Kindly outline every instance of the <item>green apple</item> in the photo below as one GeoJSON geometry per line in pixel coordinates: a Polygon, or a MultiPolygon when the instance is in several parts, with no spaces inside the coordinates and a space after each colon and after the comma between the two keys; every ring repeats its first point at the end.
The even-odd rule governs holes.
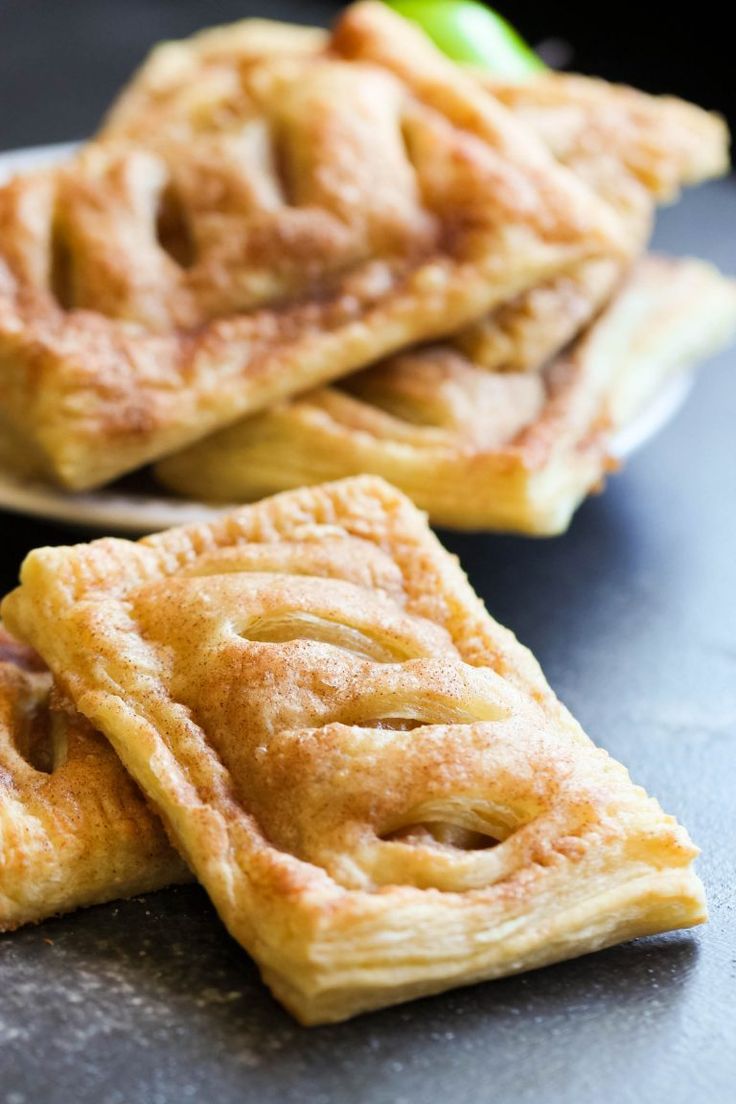
{"type": "Polygon", "coordinates": [[[442,51],[454,60],[483,67],[502,78],[521,80],[545,68],[544,63],[505,20],[491,9],[473,0],[387,0],[389,6],[407,19],[418,24],[442,51]]]}

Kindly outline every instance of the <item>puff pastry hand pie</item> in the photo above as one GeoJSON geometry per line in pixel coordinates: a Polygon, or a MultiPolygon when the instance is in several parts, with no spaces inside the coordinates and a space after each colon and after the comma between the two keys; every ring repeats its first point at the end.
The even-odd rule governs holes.
{"type": "Polygon", "coordinates": [[[135,895],[191,877],[184,863],[167,841],[162,828],[107,742],[63,697],[39,657],[0,629],[0,932],[84,906],[135,895]]]}
{"type": "Polygon", "coordinates": [[[24,564],[21,586],[2,605],[10,629],[36,645],[82,713],[108,736],[124,763],[163,815],[173,838],[210,894],[229,931],[253,954],[275,995],[306,1024],[337,1020],[370,1008],[549,963],[643,934],[696,924],[704,919],[703,890],[691,866],[696,850],[683,830],[601,750],[596,749],[552,694],[532,656],[488,616],[453,558],[444,552],[413,505],[382,481],[366,477],[277,497],[206,525],[170,531],[135,544],[120,540],[35,551],[24,564]]]}
{"type": "MultiPolygon", "coordinates": [[[[569,342],[611,295],[629,262],[643,250],[650,232],[654,202],[673,201],[683,185],[697,183],[728,170],[728,131],[723,119],[673,97],[652,96],[627,87],[575,75],[547,72],[524,82],[503,82],[483,71],[473,71],[474,77],[544,142],[551,152],[619,213],[622,256],[586,259],[504,304],[457,336],[456,345],[475,361],[492,369],[535,370],[569,342]]],[[[232,74],[258,51],[316,52],[324,47],[324,32],[248,20],[234,27],[205,32],[184,43],[168,43],[156,49],[108,116],[104,134],[146,141],[169,133],[179,140],[196,134],[202,126],[228,127],[236,97],[232,74]]]]}
{"type": "Polygon", "coordinates": [[[445,344],[397,356],[344,382],[342,386],[318,390],[240,423],[158,464],[156,474],[165,485],[190,496],[231,501],[257,498],[278,490],[361,472],[381,474],[412,497],[437,524],[464,529],[508,529],[547,535],[564,530],[581,499],[599,484],[608,468],[611,436],[641,409],[667,376],[718,350],[736,331],[736,286],[704,262],[649,257],[639,262],[622,289],[584,335],[542,373],[492,372],[445,344]]]}
{"type": "Polygon", "coordinates": [[[618,255],[620,231],[615,215],[489,93],[435,50],[422,34],[378,2],[349,8],[320,50],[285,46],[301,34],[283,31],[284,48],[257,22],[248,54],[249,27],[232,30],[238,49],[224,62],[217,53],[201,84],[187,69],[187,46],[181,48],[174,80],[191,111],[138,131],[111,126],[68,164],[16,178],[0,189],[0,405],[43,452],[49,473],[73,489],[97,485],[282,397],[347,373],[411,342],[448,333],[509,297],[587,257],[618,255]]]}

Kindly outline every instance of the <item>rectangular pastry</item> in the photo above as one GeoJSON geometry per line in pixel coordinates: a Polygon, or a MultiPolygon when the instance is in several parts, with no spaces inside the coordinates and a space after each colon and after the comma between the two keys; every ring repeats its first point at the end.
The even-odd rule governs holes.
{"type": "Polygon", "coordinates": [[[0,628],[0,932],[81,907],[147,892],[191,877],[182,860],[167,840],[159,820],[146,803],[105,738],[63,698],[39,657],[0,628]]]}
{"type": "MultiPolygon", "coordinates": [[[[317,50],[308,32],[241,27],[170,49],[151,95],[163,106],[146,127],[125,127],[124,112],[67,164],[16,177],[0,188],[0,407],[42,454],[49,474],[71,488],[90,487],[165,454],[280,398],[338,377],[408,344],[447,334],[524,289],[593,257],[617,256],[623,248],[615,212],[554,159],[541,141],[476,80],[446,59],[413,27],[380,3],[367,1],[349,8],[317,50]]],[[[137,91],[147,95],[150,70],[137,91]]]]}
{"type": "Polygon", "coordinates": [[[444,551],[409,500],[380,480],[365,477],[279,496],[204,525],[174,530],[134,543],[118,539],[34,551],[23,565],[21,585],[2,605],[8,627],[39,650],[80,712],[109,738],[128,770],[161,813],[176,844],[206,888],[228,929],[253,955],[273,993],[304,1023],[322,1023],[453,986],[523,971],[639,936],[700,923],[706,917],[702,888],[692,866],[696,851],[685,832],[604,752],[595,747],[553,695],[531,654],[487,614],[453,557],[444,551]]]}
{"type": "MultiPolygon", "coordinates": [[[[410,494],[438,523],[464,528],[502,528],[550,534],[564,528],[582,497],[599,484],[610,462],[609,447],[613,431],[649,397],[667,374],[711,352],[730,335],[734,306],[731,288],[705,265],[648,260],[640,265],[604,321],[553,362],[617,292],[650,233],[654,202],[672,202],[682,187],[721,173],[728,167],[728,131],[722,119],[673,97],[657,97],[595,79],[550,72],[512,85],[478,72],[475,77],[542,139],[551,152],[615,210],[621,226],[622,256],[594,257],[519,294],[451,337],[445,346],[398,356],[329,390],[322,390],[235,425],[162,462],[156,470],[162,483],[188,496],[222,502],[250,500],[282,489],[364,471],[384,475],[410,494]],[[500,372],[540,372],[538,379],[502,379],[500,372]],[[670,341],[668,327],[675,318],[682,347],[670,341]],[[459,485],[473,487],[472,496],[455,492],[459,485]]],[[[178,125],[192,114],[191,93],[184,93],[165,75],[176,67],[164,48],[142,75],[135,96],[123,99],[108,125],[134,135],[151,115],[157,127],[178,125]]],[[[202,77],[208,69],[200,57],[198,71],[202,77]]]]}
{"type": "Polygon", "coordinates": [[[437,524],[463,529],[501,529],[548,535],[564,530],[581,499],[600,484],[611,464],[614,436],[651,399],[668,376],[689,367],[720,348],[736,332],[736,285],[704,262],[650,256],[640,261],[608,307],[579,339],[540,373],[490,371],[447,343],[395,356],[332,387],[314,391],[235,425],[157,464],[156,475],[166,486],[192,497],[227,502],[250,500],[289,488],[362,472],[380,474],[408,494],[437,524]]]}
{"type": "MultiPolygon", "coordinates": [[[[504,82],[484,71],[473,71],[474,78],[542,140],[548,150],[618,212],[621,255],[590,258],[514,297],[457,335],[457,345],[474,360],[491,369],[535,370],[572,339],[613,292],[627,265],[644,248],[651,229],[653,204],[673,201],[684,184],[695,184],[728,171],[728,130],[722,118],[674,97],[649,95],[631,88],[581,76],[547,71],[524,81],[504,82]]],[[[249,21],[205,32],[185,42],[166,43],[156,49],[108,114],[102,134],[146,143],[170,133],[178,138],[194,134],[204,125],[223,128],[232,114],[233,74],[253,51],[316,53],[325,47],[325,33],[309,28],[288,28],[265,21],[249,21]]],[[[386,61],[390,45],[372,39],[370,48],[386,61]]],[[[397,65],[395,49],[387,64],[397,65]]]]}

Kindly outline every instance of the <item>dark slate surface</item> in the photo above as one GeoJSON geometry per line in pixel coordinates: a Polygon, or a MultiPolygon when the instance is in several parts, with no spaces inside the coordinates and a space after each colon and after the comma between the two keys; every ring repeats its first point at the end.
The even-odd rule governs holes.
{"type": "MultiPolygon", "coordinates": [[[[705,852],[699,865],[711,899],[712,923],[699,931],[643,941],[522,977],[452,993],[329,1028],[302,1030],[267,996],[248,957],[224,935],[203,893],[193,886],[84,912],[0,939],[0,1104],[186,1104],[189,1100],[275,1104],[414,1104],[595,1101],[599,1104],[731,1104],[736,1082],[736,602],[736,352],[711,365],[678,418],[611,483],[605,495],[584,505],[566,537],[538,542],[509,538],[444,536],[493,612],[537,652],[554,687],[596,739],[628,764],[634,776],[685,822],[705,852]]],[[[662,247],[705,254],[736,273],[736,187],[730,182],[703,189],[663,215],[658,236],[662,247]]],[[[76,540],[75,532],[0,514],[0,584],[12,586],[21,555],[36,544],[76,540]]],[[[69,129],[58,132],[47,107],[47,129],[37,127],[33,137],[61,138],[82,132],[89,116],[81,110],[64,116],[69,129]]],[[[136,23],[135,41],[172,30],[151,22],[148,34],[136,23]]],[[[139,19],[170,4],[129,4],[139,19]]],[[[0,135],[23,141],[4,118],[0,135]]]]}

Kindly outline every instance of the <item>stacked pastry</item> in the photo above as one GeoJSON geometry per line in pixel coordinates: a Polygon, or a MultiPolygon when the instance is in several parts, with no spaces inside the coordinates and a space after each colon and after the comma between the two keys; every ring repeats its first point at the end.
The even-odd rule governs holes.
{"type": "Polygon", "coordinates": [[[441,524],[550,533],[565,527],[575,507],[611,466],[611,440],[673,373],[710,354],[736,326],[734,285],[703,263],[645,256],[655,204],[727,168],[727,133],[721,120],[683,102],[551,72],[512,85],[451,63],[415,28],[376,2],[350,7],[331,33],[252,20],[158,47],[114,106],[100,134],[66,164],[15,178],[0,190],[0,405],[4,421],[5,459],[74,490],[98,486],[151,461],[164,485],[201,500],[240,501],[332,477],[370,471],[388,477],[441,524]]]}
{"type": "MultiPolygon", "coordinates": [[[[554,531],[604,471],[610,434],[668,374],[720,343],[736,318],[734,289],[707,265],[643,257],[654,202],[725,167],[725,134],[720,122],[686,105],[553,74],[513,89],[457,68],[379,3],[349,8],[331,34],[252,22],[158,49],[122,97],[99,135],[66,164],[16,178],[0,189],[0,394],[6,458],[73,489],[98,485],[154,460],[163,480],[193,494],[248,497],[346,470],[385,471],[440,521],[554,531]]],[[[196,876],[277,997],[305,1023],[329,1021],[447,987],[517,972],[647,934],[701,923],[706,911],[688,834],[587,738],[553,694],[532,656],[489,616],[414,504],[382,480],[365,476],[298,490],[135,543],[112,539],[32,552],[1,612],[8,632],[0,640],[0,929],[196,876]]]]}

